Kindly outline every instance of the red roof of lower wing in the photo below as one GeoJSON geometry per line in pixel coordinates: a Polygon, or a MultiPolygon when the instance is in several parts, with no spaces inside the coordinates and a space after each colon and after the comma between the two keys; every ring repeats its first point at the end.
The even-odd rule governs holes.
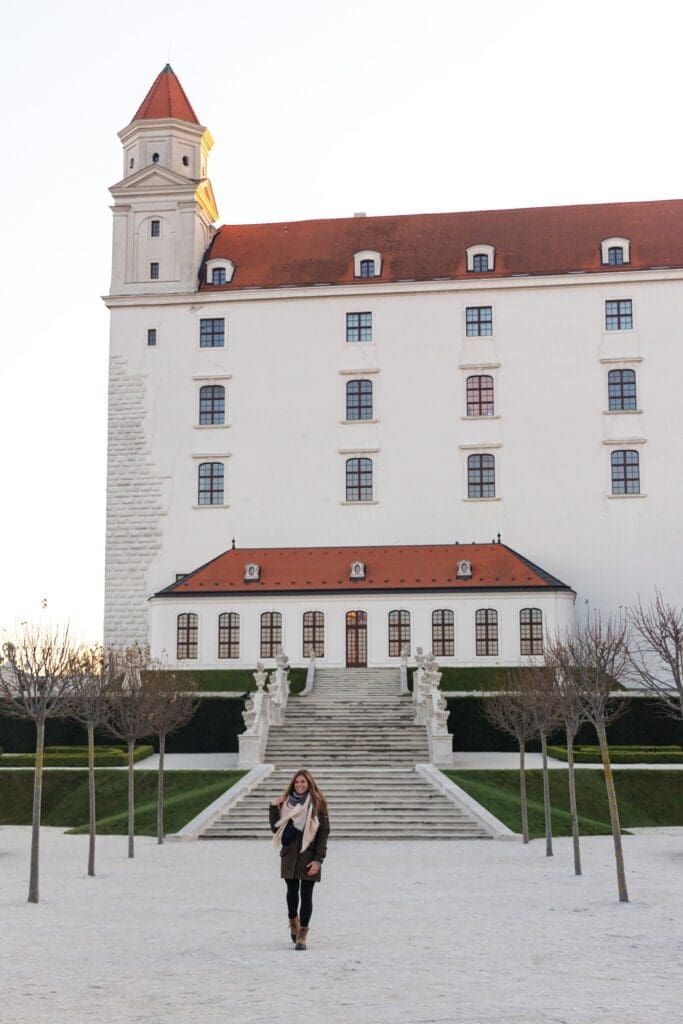
{"type": "Polygon", "coordinates": [[[262,548],[230,549],[163,591],[158,596],[277,593],[411,591],[450,590],[457,591],[478,590],[571,589],[563,583],[502,543],[480,544],[307,548],[262,548]],[[260,580],[244,583],[245,566],[253,562],[260,567],[260,580]],[[472,579],[457,578],[457,563],[465,559],[472,563],[472,579]],[[350,577],[351,563],[357,561],[365,563],[365,578],[352,581],[350,577]]]}
{"type": "Polygon", "coordinates": [[[360,288],[386,282],[464,279],[478,280],[516,275],[546,275],[591,272],[620,272],[666,266],[683,267],[683,200],[470,212],[369,217],[262,224],[221,226],[215,236],[206,258],[229,258],[236,267],[232,282],[222,285],[201,284],[201,290],[214,291],[259,287],[357,284],[360,288]],[[602,265],[600,241],[620,236],[630,240],[630,262],[619,266],[602,265]],[[495,246],[494,271],[477,273],[467,272],[466,249],[479,243],[495,246]],[[381,252],[383,261],[380,278],[355,278],[353,254],[365,250],[381,252]]]}

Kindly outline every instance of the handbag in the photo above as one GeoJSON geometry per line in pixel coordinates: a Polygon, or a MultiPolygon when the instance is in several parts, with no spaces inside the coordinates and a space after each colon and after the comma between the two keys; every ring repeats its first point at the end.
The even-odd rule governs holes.
{"type": "Polygon", "coordinates": [[[290,845],[296,838],[299,832],[290,820],[286,825],[281,838],[281,843],[283,847],[290,845]]]}

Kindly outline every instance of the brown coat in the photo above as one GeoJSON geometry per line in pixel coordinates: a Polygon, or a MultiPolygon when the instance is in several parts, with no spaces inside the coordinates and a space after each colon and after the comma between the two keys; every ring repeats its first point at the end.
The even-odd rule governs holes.
{"type": "MultiPolygon", "coordinates": [[[[319,827],[315,837],[309,847],[301,854],[301,849],[303,834],[299,832],[294,841],[281,849],[281,879],[291,879],[321,881],[322,869],[314,876],[309,875],[307,871],[308,865],[314,860],[322,864],[326,854],[329,831],[329,822],[326,815],[319,815],[319,827]]],[[[280,807],[272,804],[269,807],[269,818],[271,830],[274,834],[279,827],[280,807]]]]}

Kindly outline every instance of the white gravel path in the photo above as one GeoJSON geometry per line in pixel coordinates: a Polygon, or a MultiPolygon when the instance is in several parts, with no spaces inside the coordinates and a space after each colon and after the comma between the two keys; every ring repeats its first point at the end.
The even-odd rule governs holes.
{"type": "Polygon", "coordinates": [[[2,952],[0,1015],[1,1024],[205,1024],[284,1024],[288,1022],[339,1024],[648,1024],[680,1020],[683,990],[683,830],[624,837],[631,904],[618,904],[610,838],[584,839],[585,876],[572,875],[569,841],[556,840],[556,857],[547,860],[543,843],[453,842],[372,843],[331,841],[306,953],[295,953],[288,937],[283,883],[277,878],[278,860],[269,842],[156,843],[150,838],[138,838],[136,861],[127,862],[124,837],[100,838],[98,879],[85,877],[86,837],[68,837],[55,828],[43,831],[42,902],[36,907],[25,902],[29,836],[27,828],[0,827],[0,910],[2,952]]]}

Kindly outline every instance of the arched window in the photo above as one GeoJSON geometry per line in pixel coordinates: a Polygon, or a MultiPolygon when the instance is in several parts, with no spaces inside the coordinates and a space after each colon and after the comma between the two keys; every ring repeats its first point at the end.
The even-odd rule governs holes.
{"type": "Polygon", "coordinates": [[[437,609],[432,612],[432,651],[435,657],[454,657],[454,614],[452,610],[446,609],[437,609]]]}
{"type": "Polygon", "coordinates": [[[375,259],[362,259],[360,262],[360,278],[375,278],[375,259]]]}
{"type": "Polygon", "coordinates": [[[260,656],[263,658],[273,658],[282,650],[282,617],[281,613],[275,612],[264,612],[261,616],[260,643],[260,656]]]}
{"type": "Polygon", "coordinates": [[[498,656],[498,619],[497,612],[492,609],[480,609],[476,611],[475,622],[476,656],[498,656]]]}
{"type": "Polygon", "coordinates": [[[391,610],[388,616],[388,652],[390,657],[399,657],[403,648],[406,646],[410,648],[410,613],[406,610],[391,610]]]}
{"type": "Polygon", "coordinates": [[[177,618],[177,660],[198,659],[198,615],[195,613],[180,613],[177,618]]]}
{"type": "Polygon", "coordinates": [[[608,372],[608,399],[610,411],[624,411],[637,409],[636,390],[636,372],[631,369],[615,369],[608,372]]]}
{"type": "Polygon", "coordinates": [[[493,377],[489,375],[474,375],[468,377],[466,383],[467,407],[467,416],[494,416],[494,388],[493,377]]]}
{"type": "Polygon", "coordinates": [[[373,386],[371,380],[349,380],[346,385],[346,420],[369,420],[373,418],[373,386]]]}
{"type": "Polygon", "coordinates": [[[495,457],[489,454],[474,454],[469,456],[467,461],[468,473],[468,498],[495,498],[495,457]]]}
{"type": "Polygon", "coordinates": [[[309,611],[304,613],[303,618],[303,651],[304,657],[308,657],[311,648],[316,657],[324,657],[324,616],[322,612],[318,611],[309,611]]]}
{"type": "Polygon", "coordinates": [[[221,385],[208,385],[200,387],[199,398],[199,425],[223,425],[225,422],[225,387],[221,385]]]}
{"type": "Polygon", "coordinates": [[[610,246],[608,249],[608,265],[622,265],[624,262],[624,250],[622,246],[610,246]]]}
{"type": "Polygon", "coordinates": [[[218,627],[218,659],[238,659],[240,655],[240,617],[238,613],[232,612],[227,612],[219,614],[218,627]]]}
{"type": "Polygon", "coordinates": [[[477,254],[473,256],[472,263],[472,270],[475,272],[484,272],[489,270],[489,261],[488,254],[477,254]]]}
{"type": "Polygon", "coordinates": [[[525,655],[541,655],[543,651],[543,626],[542,611],[537,608],[525,608],[520,610],[520,654],[525,655]]]}
{"type": "Polygon", "coordinates": [[[373,467],[372,460],[368,458],[351,458],[346,461],[346,502],[354,502],[373,501],[373,467]]]}
{"type": "Polygon", "coordinates": [[[635,450],[618,450],[611,453],[612,494],[618,495],[623,494],[640,494],[639,453],[635,450]]]}
{"type": "Polygon", "coordinates": [[[198,477],[198,505],[222,505],[224,501],[224,467],[222,463],[214,462],[199,464],[198,477]]]}

